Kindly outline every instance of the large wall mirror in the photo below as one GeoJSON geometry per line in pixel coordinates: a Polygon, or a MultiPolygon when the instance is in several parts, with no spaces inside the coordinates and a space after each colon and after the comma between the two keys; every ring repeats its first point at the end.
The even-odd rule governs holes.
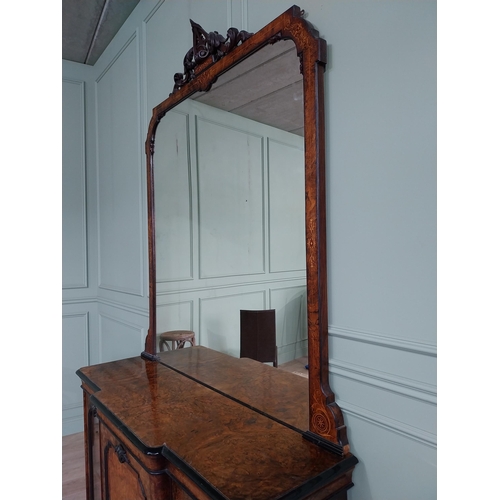
{"type": "Polygon", "coordinates": [[[175,87],[170,97],[154,108],[146,144],[148,175],[150,325],[143,357],[157,360],[158,334],[171,330],[194,330],[198,344],[239,358],[240,310],[274,309],[276,313],[276,334],[278,349],[278,365],[307,355],[309,370],[309,431],[328,440],[341,452],[349,451],[342,414],[335,402],[328,380],[328,359],[324,158],[323,75],[326,62],[326,43],[303,17],[301,8],[294,6],[257,33],[251,34],[231,28],[226,36],[207,32],[198,24],[192,22],[193,44],[184,61],[184,72],[175,75],[175,87]]]}
{"type": "Polygon", "coordinates": [[[198,92],[167,113],[157,127],[154,157],[154,181],[156,261],[156,333],[172,330],[194,330],[198,344],[239,357],[239,310],[275,309],[279,365],[307,355],[307,341],[303,113],[302,77],[294,43],[289,40],[268,45],[221,76],[208,92],[198,92]]]}

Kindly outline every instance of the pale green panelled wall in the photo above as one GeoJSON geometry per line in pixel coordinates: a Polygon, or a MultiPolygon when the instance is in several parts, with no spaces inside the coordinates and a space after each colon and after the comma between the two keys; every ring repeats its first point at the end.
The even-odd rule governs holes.
{"type": "MultiPolygon", "coordinates": [[[[331,383],[345,417],[351,446],[360,461],[353,475],[355,486],[349,493],[350,500],[419,500],[436,498],[436,17],[436,2],[423,0],[305,0],[299,4],[328,43],[329,62],[326,72],[327,179],[330,365],[331,383]]],[[[284,0],[188,0],[160,2],[142,1],[94,68],[63,62],[65,117],[63,121],[67,151],[62,158],[71,158],[71,167],[64,166],[63,188],[71,193],[63,198],[64,257],[63,310],[63,355],[64,384],[63,429],[65,433],[81,431],[81,409],[71,381],[73,366],[136,355],[142,347],[147,327],[147,274],[144,145],[145,132],[151,108],[170,94],[173,74],[182,70],[182,60],[191,42],[189,18],[201,23],[206,30],[224,32],[230,26],[255,31],[292,5],[284,0]]]]}
{"type": "Polygon", "coordinates": [[[157,332],[187,328],[195,331],[197,343],[237,357],[239,353],[239,310],[244,309],[275,309],[279,364],[307,355],[307,331],[305,265],[304,155],[302,137],[215,108],[192,100],[186,100],[163,118],[156,132],[154,161],[157,288],[157,332]]]}

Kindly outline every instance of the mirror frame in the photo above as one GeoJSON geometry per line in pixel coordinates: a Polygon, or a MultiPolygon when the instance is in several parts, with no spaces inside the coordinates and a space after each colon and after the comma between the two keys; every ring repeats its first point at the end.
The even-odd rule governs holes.
{"type": "Polygon", "coordinates": [[[350,451],[342,413],[335,401],[335,396],[329,385],[329,378],[326,225],[325,156],[324,75],[327,59],[327,43],[304,17],[304,11],[294,5],[254,35],[231,27],[226,38],[216,32],[208,33],[191,21],[193,32],[193,46],[184,59],[184,74],[178,73],[174,76],[175,87],[170,96],[153,109],[146,140],[148,216],[149,270],[149,328],[142,357],[155,361],[159,360],[156,349],[156,264],[155,241],[154,184],[153,161],[156,129],[159,123],[168,111],[195,93],[208,91],[220,75],[266,45],[275,43],[283,39],[291,39],[295,44],[303,77],[304,109],[305,199],[307,303],[309,383],[309,434],[326,442],[338,453],[344,454],[350,451]]]}

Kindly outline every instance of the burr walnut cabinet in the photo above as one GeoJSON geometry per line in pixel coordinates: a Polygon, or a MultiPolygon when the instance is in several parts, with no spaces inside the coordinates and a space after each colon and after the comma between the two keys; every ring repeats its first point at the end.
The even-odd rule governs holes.
{"type": "Polygon", "coordinates": [[[239,359],[202,347],[194,347],[161,353],[157,362],[138,357],[83,368],[78,372],[84,391],[86,421],[85,428],[88,497],[92,499],[267,499],[345,499],[347,489],[352,486],[352,472],[357,460],[351,453],[341,455],[307,432],[308,412],[308,384],[306,378],[248,359],[239,359]]]}

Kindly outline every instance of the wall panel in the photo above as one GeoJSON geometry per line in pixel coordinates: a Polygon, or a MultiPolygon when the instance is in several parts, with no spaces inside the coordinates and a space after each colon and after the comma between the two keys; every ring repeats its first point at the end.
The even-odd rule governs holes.
{"type": "Polygon", "coordinates": [[[143,241],[144,207],[142,193],[142,170],[143,142],[141,138],[139,66],[139,53],[137,37],[134,33],[117,55],[99,76],[96,80],[97,111],[98,163],[98,216],[99,238],[99,288],[140,296],[144,294],[143,241]]]}
{"type": "Polygon", "coordinates": [[[87,284],[87,241],[86,196],[86,173],[85,82],[63,79],[62,96],[62,204],[64,208],[62,222],[62,265],[63,289],[76,288],[85,288],[87,284]]]}
{"type": "Polygon", "coordinates": [[[292,270],[305,271],[305,199],[304,195],[305,189],[303,146],[303,138],[290,133],[287,144],[279,141],[268,139],[269,171],[269,218],[270,272],[288,271],[292,270]]]}
{"type": "Polygon", "coordinates": [[[160,180],[155,189],[157,229],[157,261],[159,270],[164,267],[159,258],[171,260],[178,279],[173,274],[167,281],[162,275],[157,278],[157,311],[159,332],[171,329],[193,329],[199,344],[239,356],[239,309],[277,307],[278,348],[279,364],[307,354],[307,327],[305,309],[305,256],[303,138],[215,108],[196,101],[186,100],[164,119],[177,123],[177,128],[170,130],[170,123],[165,124],[155,146],[155,178],[160,180]],[[183,243],[183,238],[176,238],[176,227],[181,224],[194,226],[192,246],[183,243]],[[240,301],[256,294],[263,299],[253,306],[239,306],[240,301]],[[269,273],[270,246],[275,250],[275,270],[269,273]],[[192,260],[191,277],[179,272],[192,260]],[[190,151],[185,155],[185,131],[189,134],[190,151]],[[158,146],[158,142],[163,136],[169,147],[158,146]],[[189,126],[175,115],[189,118],[189,126]],[[275,226],[287,226],[270,229],[270,218],[275,226]],[[289,182],[280,182],[280,175],[285,176],[289,182]],[[212,304],[215,312],[210,312],[206,304],[212,304]],[[291,248],[290,252],[283,252],[285,245],[291,248]],[[187,304],[192,304],[192,310],[188,312],[187,304]],[[157,178],[156,169],[163,169],[157,178]]]}
{"type": "Polygon", "coordinates": [[[63,434],[67,434],[79,431],[83,423],[82,414],[82,394],[80,386],[80,381],[75,372],[81,367],[89,364],[89,312],[76,312],[74,313],[64,313],[62,319],[62,406],[63,434]]]}
{"type": "Polygon", "coordinates": [[[204,278],[237,275],[264,273],[264,188],[263,137],[212,121],[197,118],[197,144],[196,148],[198,173],[199,211],[200,277],[204,278]]]}
{"type": "Polygon", "coordinates": [[[154,170],[155,194],[155,218],[156,264],[157,282],[174,281],[193,279],[193,202],[189,143],[190,139],[189,126],[189,115],[173,110],[167,114],[158,126],[155,141],[154,170]]]}
{"type": "Polygon", "coordinates": [[[339,400],[339,405],[343,410],[345,423],[348,429],[348,435],[352,451],[360,460],[355,469],[353,475],[354,486],[349,493],[349,500],[361,499],[366,500],[410,500],[435,499],[437,483],[436,478],[436,450],[434,446],[413,438],[410,433],[404,432],[404,428],[398,428],[398,422],[383,421],[378,416],[356,411],[358,409],[348,407],[339,400]]]}
{"type": "Polygon", "coordinates": [[[330,359],[350,364],[354,364],[362,366],[366,369],[385,373],[387,377],[399,377],[403,380],[410,380],[412,384],[430,392],[436,392],[437,363],[436,346],[390,337],[382,336],[372,333],[331,327],[329,331],[330,336],[329,341],[330,359]]]}
{"type": "Polygon", "coordinates": [[[147,329],[143,326],[132,323],[119,315],[119,311],[111,311],[109,312],[101,312],[99,315],[99,338],[100,356],[99,363],[117,360],[137,356],[144,350],[144,343],[147,329]]]}

